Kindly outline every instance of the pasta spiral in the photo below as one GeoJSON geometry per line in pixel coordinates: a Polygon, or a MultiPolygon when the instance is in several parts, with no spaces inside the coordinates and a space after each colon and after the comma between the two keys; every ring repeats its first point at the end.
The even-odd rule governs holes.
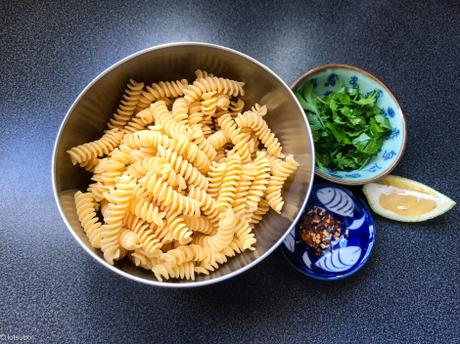
{"type": "Polygon", "coordinates": [[[123,140],[124,144],[133,149],[150,148],[155,148],[160,145],[168,148],[173,146],[173,142],[168,136],[164,135],[157,131],[146,130],[142,130],[125,136],[123,140]]]}
{"type": "Polygon", "coordinates": [[[203,190],[190,185],[189,197],[196,200],[201,203],[201,208],[205,216],[207,216],[212,223],[217,223],[219,220],[219,210],[216,202],[214,198],[213,198],[203,190]]]}
{"type": "Polygon", "coordinates": [[[160,263],[158,259],[147,256],[144,250],[140,248],[138,248],[133,251],[130,255],[131,260],[136,266],[141,267],[147,270],[151,270],[153,266],[160,263]]]}
{"type": "Polygon", "coordinates": [[[191,137],[193,141],[198,147],[201,151],[202,150],[210,161],[214,160],[214,159],[217,154],[216,150],[215,149],[206,139],[202,131],[199,127],[195,126],[191,128],[191,137]]]}
{"type": "Polygon", "coordinates": [[[159,226],[155,234],[163,243],[168,242],[174,240],[178,241],[182,245],[186,245],[192,241],[192,233],[185,223],[183,215],[176,211],[168,210],[166,216],[166,220],[164,226],[159,226]]]}
{"type": "Polygon", "coordinates": [[[242,113],[245,105],[245,103],[241,98],[237,98],[237,100],[233,101],[230,102],[229,109],[231,113],[235,114],[242,113]]]}
{"type": "Polygon", "coordinates": [[[110,204],[107,212],[108,216],[105,217],[105,224],[102,225],[101,236],[101,250],[103,251],[105,260],[113,266],[114,260],[120,259],[124,254],[120,245],[120,237],[124,220],[128,213],[130,202],[134,192],[135,184],[131,177],[127,175],[123,175],[119,180],[115,188],[110,193],[110,197],[115,202],[110,204]]]}
{"type": "Polygon", "coordinates": [[[130,175],[138,179],[144,177],[147,172],[152,170],[155,172],[159,172],[159,167],[164,166],[165,160],[157,156],[153,156],[137,161],[129,166],[127,170],[130,175]]]}
{"type": "Polygon", "coordinates": [[[209,77],[213,77],[214,75],[204,70],[197,69],[194,73],[195,73],[196,77],[196,79],[203,79],[209,77]]]}
{"type": "Polygon", "coordinates": [[[108,129],[119,128],[123,128],[129,121],[133,115],[142,92],[144,87],[144,83],[140,82],[130,79],[128,83],[119,106],[113,116],[108,123],[108,129]]]}
{"type": "Polygon", "coordinates": [[[247,201],[246,212],[249,214],[253,213],[256,210],[261,199],[264,195],[268,185],[271,171],[269,162],[267,158],[264,153],[258,153],[254,162],[255,171],[254,174],[254,179],[252,183],[249,188],[246,199],[247,201]]]}
{"type": "Polygon", "coordinates": [[[195,280],[195,267],[192,261],[181,265],[177,265],[159,264],[153,266],[152,271],[155,277],[159,281],[167,280],[171,278],[177,278],[191,280],[195,280]]]}
{"type": "Polygon", "coordinates": [[[158,175],[152,172],[148,172],[141,182],[143,188],[151,193],[157,201],[175,211],[181,211],[184,215],[199,216],[200,214],[200,202],[185,196],[176,191],[170,186],[164,183],[158,176],[158,175]]]}
{"type": "Polygon", "coordinates": [[[179,154],[171,149],[166,149],[160,145],[158,148],[160,158],[161,157],[169,163],[170,163],[175,172],[183,176],[187,184],[206,190],[208,186],[208,181],[206,177],[196,168],[188,161],[184,159],[182,155],[179,154]]]}
{"type": "MultiPolygon", "coordinates": [[[[219,95],[217,98],[216,105],[217,109],[221,109],[222,110],[227,111],[230,105],[230,97],[227,95],[219,95]]],[[[219,117],[219,113],[215,113],[217,114],[215,115],[219,117]]]]}
{"type": "Polygon", "coordinates": [[[210,161],[206,155],[195,143],[191,142],[187,136],[183,135],[177,135],[174,139],[173,149],[182,155],[196,167],[201,172],[205,174],[209,171],[210,165],[210,161]]]}
{"type": "Polygon", "coordinates": [[[93,159],[89,160],[88,160],[81,163],[79,165],[87,171],[89,172],[93,172],[95,168],[99,165],[100,159],[96,158],[93,159]]]}
{"type": "Polygon", "coordinates": [[[82,193],[81,191],[77,191],[74,196],[76,206],[76,210],[78,218],[84,230],[88,237],[90,243],[93,247],[97,248],[101,248],[101,228],[102,224],[100,223],[96,213],[96,209],[97,205],[96,201],[94,197],[91,193],[82,193]]]}
{"type": "Polygon", "coordinates": [[[127,250],[135,250],[135,249],[140,247],[138,243],[138,238],[136,233],[130,230],[125,229],[121,232],[120,239],[120,246],[127,250]]]}
{"type": "Polygon", "coordinates": [[[143,227],[139,229],[136,233],[138,237],[138,239],[142,246],[142,248],[146,256],[151,258],[154,257],[158,257],[161,255],[162,251],[161,252],[162,245],[161,241],[157,238],[153,229],[143,227]]]}
{"type": "Polygon", "coordinates": [[[153,102],[165,97],[170,98],[174,98],[178,97],[183,96],[183,89],[189,84],[186,79],[154,83],[150,86],[146,86],[146,91],[143,91],[138,103],[137,109],[140,110],[147,108],[153,102]]]}
{"type": "Polygon", "coordinates": [[[280,212],[284,204],[281,195],[282,187],[287,178],[298,168],[298,164],[290,154],[286,159],[286,161],[279,161],[272,169],[272,175],[269,181],[266,192],[266,199],[271,208],[280,214],[280,212]]]}
{"type": "Polygon", "coordinates": [[[232,118],[230,114],[225,114],[219,118],[219,124],[222,129],[227,137],[229,137],[231,141],[234,145],[234,149],[237,151],[241,158],[243,163],[249,162],[251,158],[248,143],[249,143],[249,139],[248,135],[240,130],[235,122],[232,118]]]}
{"type": "Polygon", "coordinates": [[[152,147],[157,148],[161,145],[165,148],[172,148],[200,170],[200,172],[207,173],[210,166],[210,161],[202,150],[194,143],[189,141],[187,137],[183,135],[178,135],[172,140],[167,136],[155,131],[143,130],[130,135],[126,135],[123,142],[130,147],[136,149],[143,147],[152,147]]]}
{"type": "Polygon", "coordinates": [[[100,201],[104,199],[104,193],[105,193],[109,191],[109,187],[105,186],[101,183],[99,182],[95,182],[97,183],[93,183],[88,186],[87,191],[88,192],[92,194],[96,201],[100,201]]]}
{"type": "Polygon", "coordinates": [[[245,84],[244,82],[240,82],[224,78],[214,77],[209,77],[205,79],[204,78],[204,82],[208,84],[208,91],[216,91],[220,94],[229,96],[238,97],[239,95],[244,96],[245,93],[243,88],[245,84]]]}
{"type": "MultiPolygon", "coordinates": [[[[208,275],[210,271],[214,271],[218,268],[220,264],[222,264],[226,263],[228,259],[227,258],[226,253],[222,252],[213,251],[213,255],[210,257],[200,262],[200,265],[195,268],[195,271],[198,273],[208,275]]],[[[228,252],[230,246],[225,249],[223,249],[227,252],[228,252]]],[[[232,254],[234,255],[234,253],[232,250],[232,254]]]]}
{"type": "Polygon", "coordinates": [[[252,251],[256,249],[252,246],[257,242],[255,238],[254,233],[251,232],[251,228],[248,222],[241,220],[241,219],[237,221],[236,228],[236,236],[241,244],[242,251],[248,249],[252,251]]]}
{"type": "Polygon", "coordinates": [[[232,204],[233,211],[234,211],[236,216],[239,217],[243,216],[245,214],[247,203],[247,198],[250,187],[252,185],[256,172],[255,165],[251,164],[247,164],[243,166],[242,171],[241,177],[236,189],[235,198],[232,204]]]}
{"type": "Polygon", "coordinates": [[[175,120],[172,115],[169,111],[164,101],[158,101],[150,106],[151,112],[146,112],[144,116],[145,120],[154,119],[155,122],[161,125],[166,134],[173,139],[177,135],[189,135],[189,127],[185,125],[185,122],[181,121],[180,122],[175,120]],[[150,115],[154,116],[152,118],[148,117],[150,115]]]}
{"type": "Polygon", "coordinates": [[[254,130],[256,134],[267,149],[268,153],[276,157],[281,157],[281,146],[278,140],[269,128],[267,124],[259,114],[252,112],[248,111],[243,114],[237,115],[236,121],[241,129],[247,127],[254,130]]]}
{"type": "Polygon", "coordinates": [[[161,254],[162,243],[160,241],[157,237],[155,232],[151,225],[150,225],[142,219],[132,214],[128,218],[126,222],[126,227],[135,233],[136,233],[138,241],[140,246],[134,250],[138,253],[138,258],[143,260],[143,256],[147,257],[149,260],[154,257],[159,257],[161,254]],[[143,251],[139,252],[140,248],[143,251]]]}
{"type": "Polygon", "coordinates": [[[209,185],[207,191],[209,195],[215,198],[217,198],[224,178],[227,166],[227,164],[225,163],[218,163],[214,162],[211,166],[210,172],[208,174],[209,185]]]}
{"type": "Polygon", "coordinates": [[[132,150],[128,147],[122,144],[119,147],[114,149],[111,154],[107,159],[104,165],[103,169],[107,172],[114,171],[121,171],[125,170],[127,166],[134,162],[134,159],[132,155],[132,150]]]}
{"type": "Polygon", "coordinates": [[[261,105],[257,103],[252,107],[251,107],[250,111],[255,113],[262,117],[266,115],[268,111],[267,106],[265,105],[261,105]]]}
{"type": "Polygon", "coordinates": [[[218,224],[217,231],[215,235],[206,237],[205,241],[213,250],[217,251],[221,251],[225,248],[228,247],[233,239],[236,230],[237,220],[233,211],[232,208],[228,208],[223,215],[218,224]]]}
{"type": "Polygon", "coordinates": [[[129,121],[123,128],[123,132],[127,134],[133,133],[137,131],[145,129],[145,128],[147,125],[141,118],[134,116],[129,121]]]}
{"type": "Polygon", "coordinates": [[[218,196],[217,201],[217,206],[220,210],[224,210],[230,206],[234,200],[237,187],[239,181],[241,177],[241,157],[237,154],[233,154],[227,158],[226,163],[227,165],[226,170],[218,196]]]}
{"type": "Polygon", "coordinates": [[[249,220],[250,225],[253,226],[261,221],[264,215],[269,211],[270,207],[266,199],[261,199],[258,205],[258,209],[254,212],[249,220]]]}
{"type": "Polygon", "coordinates": [[[217,104],[218,98],[216,95],[216,91],[211,91],[213,92],[209,92],[202,94],[201,99],[202,97],[201,104],[201,111],[205,117],[206,116],[210,117],[214,116],[217,110],[217,104]]]}
{"type": "Polygon", "coordinates": [[[197,126],[202,129],[203,114],[201,111],[201,103],[199,102],[195,102],[190,104],[189,109],[190,115],[189,113],[188,120],[188,124],[190,127],[197,126]]]}
{"type": "Polygon", "coordinates": [[[236,97],[240,95],[244,96],[244,91],[243,89],[244,83],[228,79],[208,76],[207,78],[195,80],[193,84],[188,86],[183,90],[184,96],[187,101],[192,102],[199,99],[203,94],[208,92],[217,91],[217,93],[236,97]]]}
{"type": "Polygon", "coordinates": [[[184,99],[186,98],[177,98],[174,102],[172,106],[172,118],[177,122],[182,124],[186,124],[188,123],[189,103],[184,99]]]}
{"type": "Polygon", "coordinates": [[[161,212],[159,208],[154,204],[146,200],[141,198],[133,202],[132,208],[133,208],[132,212],[138,217],[148,222],[153,223],[159,226],[163,224],[163,219],[165,215],[165,212],[161,212]]]}
{"type": "Polygon", "coordinates": [[[87,143],[74,147],[67,151],[70,156],[73,165],[80,164],[93,159],[109,154],[115,147],[119,145],[121,141],[123,136],[123,132],[118,128],[114,128],[105,132],[105,133],[100,139],[87,143]]]}
{"type": "Polygon", "coordinates": [[[207,139],[208,143],[212,145],[213,146],[215,150],[217,150],[223,147],[229,142],[229,138],[225,135],[224,131],[220,130],[219,130],[210,135],[207,139]]]}
{"type": "Polygon", "coordinates": [[[181,175],[176,173],[175,171],[170,164],[165,164],[165,168],[161,171],[160,172],[163,176],[163,180],[168,184],[174,187],[176,190],[181,191],[185,190],[187,188],[187,184],[184,177],[181,175]]]}
{"type": "Polygon", "coordinates": [[[205,234],[210,235],[214,234],[216,229],[214,225],[209,221],[207,217],[202,216],[198,217],[188,216],[184,216],[184,221],[187,226],[191,231],[205,234]]]}
{"type": "Polygon", "coordinates": [[[208,251],[210,251],[203,246],[193,244],[188,245],[182,245],[165,253],[162,254],[160,258],[162,262],[171,265],[180,265],[189,262],[194,261],[192,262],[200,261],[206,258],[209,254],[208,251]]]}

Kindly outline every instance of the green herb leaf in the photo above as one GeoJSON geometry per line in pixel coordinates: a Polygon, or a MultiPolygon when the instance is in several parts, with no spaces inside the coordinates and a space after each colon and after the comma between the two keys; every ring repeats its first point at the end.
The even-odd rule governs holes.
{"type": "Polygon", "coordinates": [[[371,139],[366,133],[362,133],[352,141],[352,143],[359,151],[364,152],[365,152],[366,147],[371,139]]]}
{"type": "Polygon", "coordinates": [[[391,130],[391,124],[388,118],[382,115],[376,115],[375,118],[376,122],[380,124],[381,127],[387,130],[391,130]]]}
{"type": "Polygon", "coordinates": [[[339,126],[334,125],[336,124],[330,123],[326,123],[325,125],[332,133],[337,141],[341,143],[347,144],[351,143],[350,139],[347,137],[346,132],[339,126]]]}
{"type": "Polygon", "coordinates": [[[313,86],[311,82],[307,82],[307,83],[304,87],[304,89],[303,96],[306,101],[306,107],[303,109],[311,111],[315,113],[319,113],[319,111],[316,100],[316,96],[313,93],[313,86]]]}

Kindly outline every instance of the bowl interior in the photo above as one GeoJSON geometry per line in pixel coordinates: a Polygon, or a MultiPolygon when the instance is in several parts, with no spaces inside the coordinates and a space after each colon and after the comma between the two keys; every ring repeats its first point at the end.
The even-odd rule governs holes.
{"type": "Polygon", "coordinates": [[[368,163],[359,170],[347,171],[339,171],[334,169],[315,167],[316,173],[321,176],[338,183],[363,184],[380,177],[390,172],[396,165],[399,161],[404,151],[406,136],[405,120],[400,105],[389,89],[379,81],[366,72],[346,67],[329,67],[310,73],[293,88],[297,91],[302,91],[303,87],[308,83],[313,84],[313,92],[318,96],[324,96],[331,92],[336,91],[341,84],[353,88],[359,87],[361,93],[367,93],[377,89],[378,97],[377,104],[383,113],[389,120],[393,129],[385,141],[381,149],[368,163]]]}
{"type": "Polygon", "coordinates": [[[313,177],[313,151],[311,134],[300,106],[287,86],[274,74],[258,62],[233,50],[206,44],[174,44],[150,49],[128,57],[104,72],[87,87],[71,107],[64,121],[56,142],[53,171],[55,194],[62,215],[73,235],[92,256],[107,267],[126,276],[145,283],[164,286],[194,286],[225,279],[239,273],[260,261],[280,244],[297,216],[304,207],[313,177]],[[182,281],[162,283],[156,282],[150,272],[134,266],[131,262],[122,261],[112,267],[103,260],[100,251],[91,247],[79,223],[74,206],[73,195],[76,190],[85,190],[90,180],[90,174],[79,168],[72,166],[66,151],[73,146],[99,138],[116,108],[128,79],[133,78],[138,81],[143,81],[147,84],[164,80],[173,80],[185,78],[192,82],[194,78],[194,71],[199,68],[223,77],[244,81],[246,94],[243,98],[247,106],[251,106],[256,102],[266,104],[269,110],[266,120],[283,145],[284,152],[293,153],[300,166],[294,178],[284,189],[285,205],[282,216],[270,211],[255,230],[257,242],[255,251],[236,256],[208,276],[199,275],[195,282],[182,281]]]}

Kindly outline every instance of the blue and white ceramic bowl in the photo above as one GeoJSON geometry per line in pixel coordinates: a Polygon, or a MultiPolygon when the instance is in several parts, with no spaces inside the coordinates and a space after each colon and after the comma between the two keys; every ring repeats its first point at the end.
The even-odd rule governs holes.
{"type": "Polygon", "coordinates": [[[384,143],[382,148],[375,157],[359,170],[347,171],[340,171],[328,168],[321,168],[316,165],[315,170],[316,174],[327,180],[340,184],[349,185],[363,185],[379,179],[388,174],[396,167],[403,155],[406,144],[407,133],[405,117],[397,99],[387,86],[375,76],[364,70],[350,65],[332,64],[317,67],[306,73],[296,80],[292,86],[293,91],[301,89],[307,83],[312,83],[314,92],[317,96],[323,96],[336,90],[339,79],[345,85],[355,88],[359,86],[361,92],[366,93],[374,90],[378,90],[378,99],[377,104],[384,115],[388,117],[393,128],[384,143]]]}
{"type": "Polygon", "coordinates": [[[372,251],[375,241],[375,229],[373,219],[369,210],[363,201],[345,188],[329,184],[314,185],[308,202],[303,215],[284,241],[282,249],[289,262],[300,272],[315,279],[324,280],[338,280],[349,276],[361,268],[367,261],[372,251]],[[326,251],[321,255],[315,254],[315,250],[306,245],[301,239],[300,230],[300,224],[304,215],[314,206],[327,210],[335,220],[340,221],[343,225],[341,236],[332,243],[332,249],[326,251]]]}

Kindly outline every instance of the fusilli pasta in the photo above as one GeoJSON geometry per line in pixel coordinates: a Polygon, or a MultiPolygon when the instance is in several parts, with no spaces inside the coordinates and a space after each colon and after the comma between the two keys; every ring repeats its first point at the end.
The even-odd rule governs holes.
{"type": "Polygon", "coordinates": [[[129,121],[133,115],[144,87],[144,83],[140,82],[140,83],[132,79],[130,79],[123,95],[120,103],[116,111],[113,116],[108,123],[108,129],[118,128],[122,129],[129,121]]]}

